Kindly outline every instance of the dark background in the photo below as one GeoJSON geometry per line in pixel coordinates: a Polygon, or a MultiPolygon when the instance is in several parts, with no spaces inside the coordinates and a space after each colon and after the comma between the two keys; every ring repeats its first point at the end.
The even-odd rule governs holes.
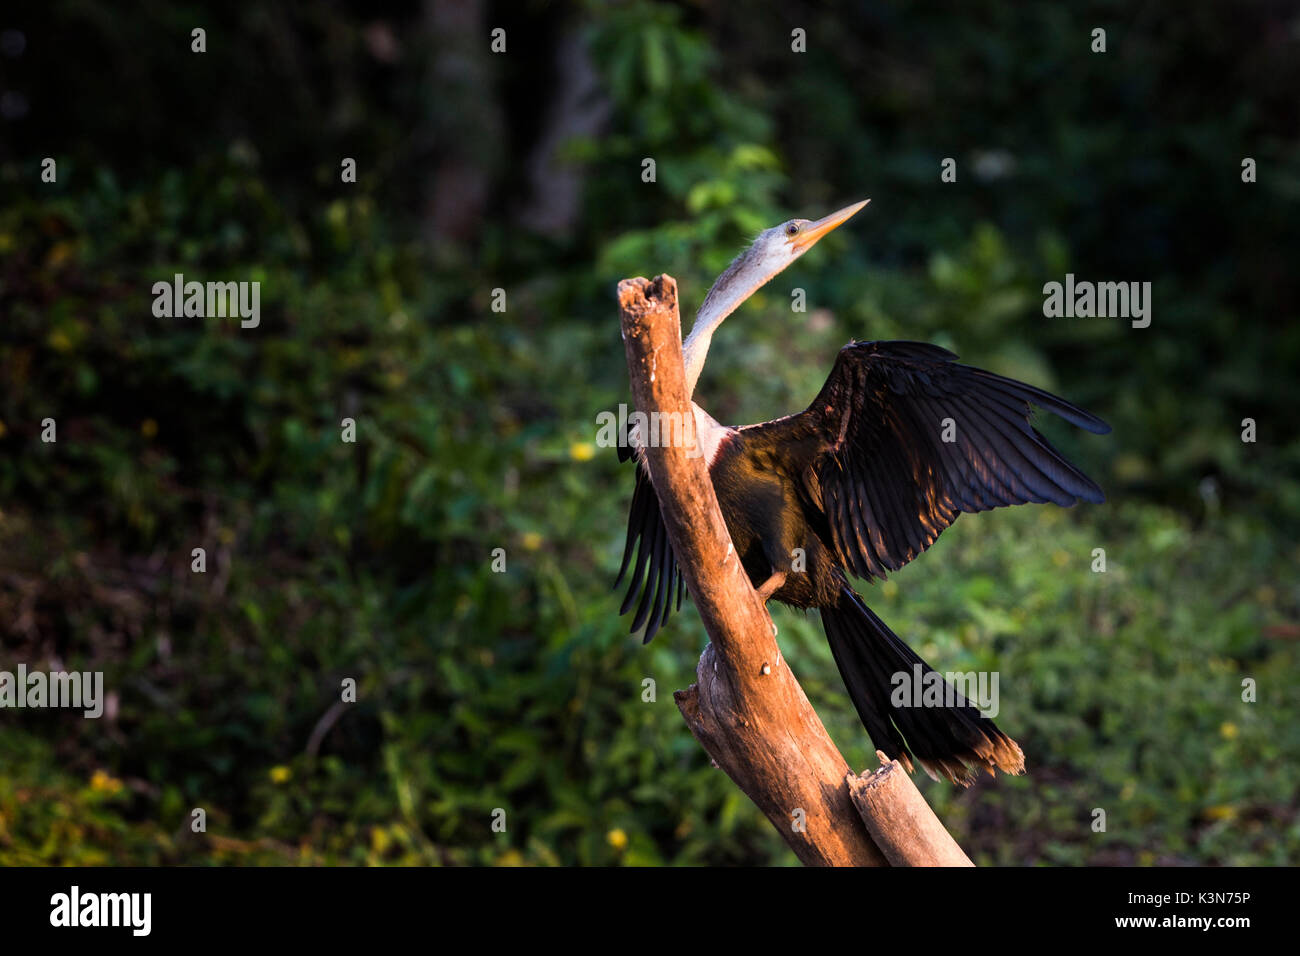
{"type": "MultiPolygon", "coordinates": [[[[1002,727],[1026,748],[1028,776],[983,781],[969,791],[917,781],[978,863],[1274,864],[1297,860],[1300,441],[1297,436],[1300,274],[1300,9],[1292,3],[998,5],[717,3],[53,3],[5,8],[0,71],[0,668],[104,670],[111,711],[97,722],[54,711],[0,711],[0,863],[793,863],[780,838],[694,744],[670,697],[691,681],[704,633],[689,606],[648,649],[627,633],[611,591],[632,477],[596,439],[596,414],[629,399],[612,289],[622,276],[673,273],[692,311],[715,274],[761,228],[871,197],[871,206],[750,301],[717,335],[698,396],[720,421],[755,422],[805,407],[848,338],[918,338],[1072,398],[1115,425],[1104,439],[1045,424],[1052,438],[1108,491],[1104,506],[1023,508],[964,518],[923,558],[865,596],[939,670],[997,670],[1002,727]],[[179,271],[191,280],[261,281],[261,324],[153,317],[151,285],[179,271]],[[1042,317],[1042,285],[1065,277],[1153,283],[1153,323],[1042,317]],[[359,702],[334,709],[346,677],[357,679],[359,702]],[[58,183],[40,182],[43,157],[57,159],[58,183]],[[356,158],[358,182],[340,183],[342,158],[356,158]],[[357,420],[357,443],[340,442],[341,418],[357,420]],[[207,833],[189,832],[193,807],[207,810],[207,833]],[[207,573],[190,572],[193,547],[207,549],[207,573]],[[44,417],[57,419],[58,443],[39,440],[44,417]],[[942,158],[957,159],[957,182],[940,182],[942,158]],[[1242,679],[1258,681],[1258,703],[1241,702],[1242,679]],[[207,53],[191,53],[192,28],[206,29],[207,53]],[[490,52],[492,28],[506,29],[507,52],[490,52]],[[1257,160],[1258,182],[1242,183],[1242,158],[1257,160]],[[808,312],[788,308],[793,288],[807,290],[808,312]],[[1107,53],[1091,53],[1093,28],[1107,30],[1107,53]],[[656,159],[657,183],[641,182],[642,158],[656,159]],[[807,53],[791,52],[793,28],[807,30],[807,53]],[[493,808],[506,809],[508,831],[491,832],[493,808]],[[1096,547],[1107,549],[1107,573],[1090,571],[1096,547]],[[643,678],[657,681],[657,702],[641,702],[643,678]]],[[[779,610],[781,643],[833,737],[856,768],[875,763],[813,617],[779,610]]]]}

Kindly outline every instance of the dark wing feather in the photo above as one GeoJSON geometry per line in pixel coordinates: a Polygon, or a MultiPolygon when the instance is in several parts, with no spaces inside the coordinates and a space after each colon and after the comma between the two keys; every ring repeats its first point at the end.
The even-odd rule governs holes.
{"type": "Polygon", "coordinates": [[[1032,404],[1099,435],[1111,429],[1100,419],[1060,398],[1023,383],[957,363],[954,353],[928,344],[911,342],[854,342],[842,349],[821,393],[804,413],[743,430],[755,440],[768,430],[768,441],[792,446],[811,432],[820,437],[803,477],[810,496],[822,504],[840,560],[860,578],[877,578],[900,568],[928,548],[959,515],[1013,504],[1051,502],[1067,507],[1078,500],[1103,501],[1101,489],[1068,461],[1030,424],[1032,404]],[[951,440],[944,441],[946,420],[951,420],[951,440]]]}
{"type": "Polygon", "coordinates": [[[618,588],[631,566],[632,571],[620,614],[626,614],[636,603],[637,607],[631,627],[632,633],[645,626],[644,642],[648,643],[668,620],[674,607],[680,609],[684,585],[673,554],[655,490],[642,462],[638,458],[636,465],[636,482],[628,522],[626,542],[620,570],[613,587],[618,588]],[[677,592],[675,602],[673,598],[674,586],[677,592]],[[631,561],[635,550],[635,564],[631,561]]]}

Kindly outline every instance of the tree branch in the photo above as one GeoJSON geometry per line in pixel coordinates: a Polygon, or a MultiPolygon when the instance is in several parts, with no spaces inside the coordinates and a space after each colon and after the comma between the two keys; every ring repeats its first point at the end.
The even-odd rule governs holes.
{"type": "Polygon", "coordinates": [[[846,781],[854,803],[874,841],[893,866],[937,866],[970,867],[974,865],[939,821],[899,762],[877,750],[876,754],[882,765],[878,770],[857,776],[850,775],[846,781]]]}
{"type": "MultiPolygon", "coordinates": [[[[697,667],[697,683],[674,695],[689,728],[714,761],[766,815],[803,863],[813,865],[951,865],[960,851],[901,768],[891,775],[889,767],[859,782],[827,734],[775,642],[775,626],[748,579],[726,529],[704,459],[687,451],[694,439],[693,416],[686,392],[675,279],[663,274],[652,281],[641,278],[623,280],[618,287],[623,337],[635,405],[648,417],[657,411],[662,420],[688,422],[685,445],[650,441],[644,451],[674,554],[710,639],[697,667]],[[847,781],[854,780],[856,806],[847,781]]],[[[660,428],[659,437],[674,431],[660,428]]]]}

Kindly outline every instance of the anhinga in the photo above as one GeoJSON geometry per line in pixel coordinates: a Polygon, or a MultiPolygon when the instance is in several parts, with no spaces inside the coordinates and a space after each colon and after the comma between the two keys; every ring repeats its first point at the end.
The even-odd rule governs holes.
{"type": "MultiPolygon", "coordinates": [[[[927,771],[966,785],[979,769],[1024,772],[1021,748],[959,694],[953,707],[894,705],[894,675],[933,671],[867,607],[847,578],[882,579],[926,550],[959,514],[1030,502],[1102,502],[1101,489],[1063,457],[1029,422],[1033,404],[1093,433],[1107,433],[1110,427],[1093,415],[1038,388],[955,362],[955,354],[930,344],[901,342],[852,342],[841,349],[827,381],[811,405],[801,413],[740,428],[724,427],[693,403],[696,433],[728,529],[749,579],[765,601],[771,597],[794,608],[819,608],[830,648],[854,705],[876,748],[910,768],[913,754],[927,771]]],[[[765,231],[722,273],[708,293],[683,348],[688,395],[694,393],[714,331],[744,300],[865,205],[865,200],[815,222],[795,219],[765,231]]],[[[636,434],[620,447],[620,459],[637,455],[637,475],[619,581],[632,569],[622,614],[638,603],[631,630],[645,629],[645,642],[651,640],[681,599],[683,587],[636,434]]]]}

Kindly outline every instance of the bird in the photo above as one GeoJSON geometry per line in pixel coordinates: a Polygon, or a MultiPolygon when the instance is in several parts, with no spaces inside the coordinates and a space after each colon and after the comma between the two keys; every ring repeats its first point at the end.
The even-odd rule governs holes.
{"type": "MultiPolygon", "coordinates": [[[[1101,488],[1050,444],[1031,422],[1035,406],[1093,434],[1107,434],[1111,427],[1095,415],[1037,387],[961,363],[948,349],[917,341],[851,341],[840,350],[824,386],[805,410],[775,420],[736,427],[721,425],[693,399],[713,336],[721,325],[747,298],[868,204],[865,199],[817,220],[793,219],[761,232],[717,278],[702,302],[683,348],[684,371],[694,419],[696,450],[707,459],[708,473],[736,553],[761,600],[819,611],[826,639],[849,696],[876,749],[913,772],[915,759],[930,777],[967,787],[982,772],[1024,773],[1023,749],[945,680],[942,706],[914,706],[897,691],[908,678],[943,679],[876,615],[855,588],[852,581],[880,582],[925,552],[959,516],[1017,504],[1050,502],[1063,507],[1105,501],[1101,488]]],[[[618,437],[619,460],[636,460],[636,475],[617,587],[629,582],[619,615],[635,610],[630,629],[650,642],[682,603],[684,588],[649,472],[642,439],[635,428],[618,437]]]]}

